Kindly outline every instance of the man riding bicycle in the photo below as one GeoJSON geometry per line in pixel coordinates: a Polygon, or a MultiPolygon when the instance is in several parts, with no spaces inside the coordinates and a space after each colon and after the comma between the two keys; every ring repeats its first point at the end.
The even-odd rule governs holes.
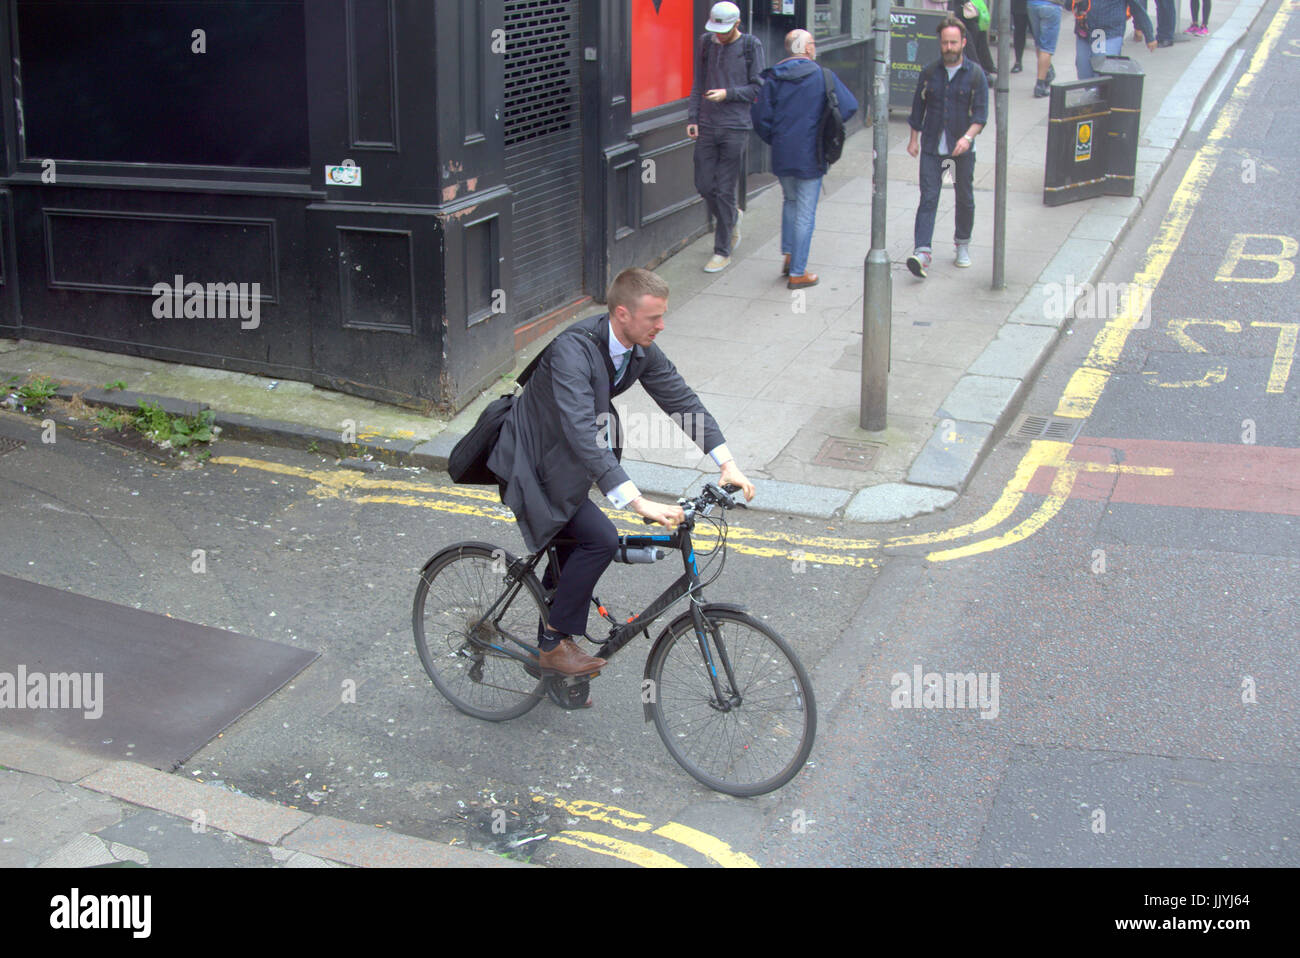
{"type": "Polygon", "coordinates": [[[653,272],[634,268],[621,272],[607,292],[608,314],[576,323],[553,341],[505,420],[487,465],[503,482],[502,500],[513,510],[528,550],[538,552],[557,536],[575,541],[557,546],[559,569],[548,563],[542,586],[555,589],[545,632],[539,632],[540,666],[544,671],[572,675],[586,675],[605,666],[605,659],[585,654],[570,637],[584,635],[595,585],[614,557],[619,542],[615,526],[588,497],[593,482],[613,504],[672,529],[684,519],[681,506],[655,503],[642,496],[621,465],[620,431],[611,400],[639,382],[665,413],[696,428],[687,434],[721,467],[720,483],[738,485],[750,501],[755,489],[738,468],[715,421],[653,340],[663,329],[669,285],[653,272]]]}

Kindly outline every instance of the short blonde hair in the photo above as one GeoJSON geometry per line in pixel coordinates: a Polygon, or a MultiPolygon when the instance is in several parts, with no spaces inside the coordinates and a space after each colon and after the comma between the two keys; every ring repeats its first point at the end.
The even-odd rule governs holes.
{"type": "Polygon", "coordinates": [[[643,297],[647,295],[666,300],[669,295],[669,286],[663,279],[653,272],[640,268],[629,268],[621,272],[615,279],[609,288],[606,299],[606,304],[612,313],[617,306],[623,306],[630,312],[634,312],[643,297]]]}

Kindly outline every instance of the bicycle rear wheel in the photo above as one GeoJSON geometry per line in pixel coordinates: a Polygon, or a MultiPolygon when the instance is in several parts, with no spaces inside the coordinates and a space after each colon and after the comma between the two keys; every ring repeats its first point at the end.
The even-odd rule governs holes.
{"type": "Polygon", "coordinates": [[[816,710],[811,684],[800,662],[784,640],[760,621],[744,613],[713,608],[704,613],[711,628],[705,642],[726,701],[719,703],[692,619],[685,618],[656,646],[648,673],[653,683],[651,708],[656,727],[670,754],[690,775],[714,790],[741,797],[760,795],[784,786],[800,771],[810,753],[816,732],[816,710]]]}
{"type": "Polygon", "coordinates": [[[540,586],[531,574],[510,585],[514,593],[494,611],[489,621],[480,623],[499,597],[507,592],[506,571],[516,558],[487,543],[462,543],[443,550],[425,566],[415,594],[412,616],[416,647],[425,668],[438,690],[459,710],[474,717],[494,721],[508,720],[528,712],[544,695],[544,679],[528,670],[520,659],[535,645],[539,617],[545,619],[547,611],[540,586]]]}

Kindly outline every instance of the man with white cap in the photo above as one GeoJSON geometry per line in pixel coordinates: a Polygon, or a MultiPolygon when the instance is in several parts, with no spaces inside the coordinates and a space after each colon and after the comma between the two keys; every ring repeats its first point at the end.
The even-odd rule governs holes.
{"type": "Polygon", "coordinates": [[[706,272],[717,272],[729,265],[731,252],[740,239],[737,188],[741,165],[752,126],[749,109],[759,95],[765,63],[761,41],[740,31],[740,10],[733,2],[716,2],[697,49],[694,79],[690,100],[687,134],[695,141],[695,186],[704,199],[715,224],[714,254],[704,268],[706,272]]]}

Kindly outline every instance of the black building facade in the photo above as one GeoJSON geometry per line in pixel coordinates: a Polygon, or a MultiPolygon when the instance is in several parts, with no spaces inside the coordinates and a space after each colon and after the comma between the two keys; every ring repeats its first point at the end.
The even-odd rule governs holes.
{"type": "MultiPolygon", "coordinates": [[[[706,229],[706,214],[693,186],[692,144],[685,134],[691,53],[711,3],[693,0],[0,0],[0,334],[292,379],[427,411],[453,412],[513,365],[515,351],[588,299],[601,299],[612,276],[628,265],[652,265],[706,229]]],[[[865,3],[756,2],[737,5],[774,60],[787,29],[816,26],[821,55],[867,103],[869,48],[848,26],[870,29],[865,3]]],[[[748,165],[760,183],[767,153],[756,147],[748,165]]]]}

